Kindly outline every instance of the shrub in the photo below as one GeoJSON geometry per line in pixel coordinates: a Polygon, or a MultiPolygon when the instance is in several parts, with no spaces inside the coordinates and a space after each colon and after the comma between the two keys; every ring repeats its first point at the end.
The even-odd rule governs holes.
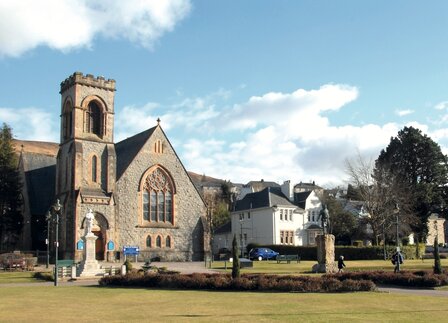
{"type": "Polygon", "coordinates": [[[124,261],[125,268],[126,266],[126,270],[127,274],[129,271],[130,273],[133,267],[131,261],[129,259],[126,259],[125,263],[124,261]]]}
{"type": "Polygon", "coordinates": [[[132,273],[124,276],[106,276],[100,280],[100,286],[121,286],[165,288],[188,289],[225,290],[254,291],[254,290],[265,291],[292,292],[325,292],[358,291],[372,290],[375,285],[371,282],[367,282],[345,283],[336,277],[324,276],[320,277],[298,276],[291,276],[246,274],[234,279],[228,274],[200,274],[198,273],[186,275],[182,274],[173,274],[169,275],[154,273],[140,274],[132,273]]]}
{"type": "Polygon", "coordinates": [[[392,285],[414,287],[432,287],[448,285],[448,276],[445,274],[436,275],[429,271],[415,271],[417,272],[403,271],[398,273],[379,271],[367,271],[363,272],[348,272],[339,274],[323,275],[326,276],[334,277],[342,281],[347,280],[364,280],[371,281],[376,284],[392,285]]]}
{"type": "Polygon", "coordinates": [[[33,278],[48,281],[52,281],[54,280],[54,276],[53,273],[49,272],[36,272],[34,273],[33,274],[33,278]]]}

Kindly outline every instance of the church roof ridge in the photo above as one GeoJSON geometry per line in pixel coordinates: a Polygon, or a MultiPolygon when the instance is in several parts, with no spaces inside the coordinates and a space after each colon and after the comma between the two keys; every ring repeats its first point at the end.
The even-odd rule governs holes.
{"type": "Polygon", "coordinates": [[[115,144],[115,148],[117,159],[117,180],[119,179],[130,164],[134,158],[140,151],[158,126],[158,125],[153,127],[135,135],[127,138],[115,144]]]}

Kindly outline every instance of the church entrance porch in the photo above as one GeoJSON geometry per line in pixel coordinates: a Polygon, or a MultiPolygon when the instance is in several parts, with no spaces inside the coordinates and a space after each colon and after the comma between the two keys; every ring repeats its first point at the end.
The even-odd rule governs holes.
{"type": "Polygon", "coordinates": [[[95,259],[100,261],[105,260],[104,256],[105,252],[105,240],[101,231],[92,231],[92,232],[97,238],[95,242],[95,259]]]}

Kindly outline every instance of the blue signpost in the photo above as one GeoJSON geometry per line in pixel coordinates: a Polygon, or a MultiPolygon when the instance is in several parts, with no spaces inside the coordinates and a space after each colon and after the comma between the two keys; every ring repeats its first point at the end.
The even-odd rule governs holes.
{"type": "Polygon", "coordinates": [[[124,246],[123,249],[123,253],[126,261],[128,255],[134,255],[135,257],[135,262],[137,262],[137,257],[139,253],[139,247],[137,246],[124,246]]]}

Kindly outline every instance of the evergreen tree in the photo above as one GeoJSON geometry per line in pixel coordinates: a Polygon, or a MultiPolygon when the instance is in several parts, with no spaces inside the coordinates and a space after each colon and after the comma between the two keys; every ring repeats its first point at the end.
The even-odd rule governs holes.
{"type": "Polygon", "coordinates": [[[23,226],[23,219],[21,211],[22,200],[21,199],[21,190],[22,186],[20,180],[17,168],[17,160],[12,143],[12,130],[8,125],[4,124],[0,131],[0,249],[8,249],[12,248],[17,240],[23,226]]]}
{"type": "Polygon", "coordinates": [[[411,204],[408,210],[418,217],[418,221],[413,224],[413,228],[416,232],[420,241],[425,241],[427,233],[427,218],[433,210],[440,207],[445,201],[446,191],[446,185],[448,181],[448,170],[447,157],[443,154],[439,145],[426,135],[422,134],[421,130],[411,127],[405,127],[398,133],[397,137],[393,137],[385,150],[382,150],[376,162],[376,168],[383,169],[387,169],[394,178],[410,189],[412,196],[409,200],[411,204]]]}
{"type": "Polygon", "coordinates": [[[232,243],[232,256],[233,260],[232,271],[232,277],[233,279],[241,277],[240,276],[240,266],[238,242],[237,241],[236,235],[235,234],[232,243]]]}
{"type": "Polygon", "coordinates": [[[357,220],[354,215],[349,212],[345,211],[340,203],[334,198],[329,197],[324,200],[328,208],[330,216],[331,232],[335,237],[336,242],[340,244],[351,245],[351,239],[356,235],[357,227],[358,227],[357,220]]]}
{"type": "Polygon", "coordinates": [[[443,271],[442,270],[440,257],[438,241],[438,237],[436,236],[434,240],[434,266],[433,270],[434,274],[442,274],[443,271]]]}

